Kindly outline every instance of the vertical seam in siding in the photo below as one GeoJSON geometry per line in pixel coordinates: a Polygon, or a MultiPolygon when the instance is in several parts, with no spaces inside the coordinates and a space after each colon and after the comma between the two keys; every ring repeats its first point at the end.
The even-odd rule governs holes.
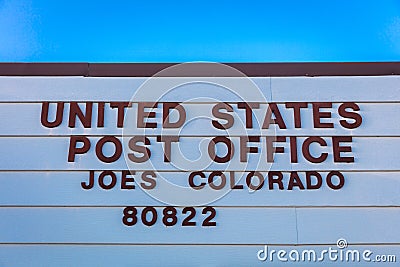
{"type": "Polygon", "coordinates": [[[298,231],[298,220],[297,216],[298,217],[297,213],[297,209],[298,208],[294,207],[295,214],[295,218],[296,234],[296,245],[300,244],[299,243],[298,236],[299,236],[298,231]]]}

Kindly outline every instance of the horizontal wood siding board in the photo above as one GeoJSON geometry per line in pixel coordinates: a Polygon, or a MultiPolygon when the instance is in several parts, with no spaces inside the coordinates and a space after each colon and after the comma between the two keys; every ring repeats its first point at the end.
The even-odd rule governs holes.
{"type": "MultiPolygon", "coordinates": [[[[149,244],[153,243],[174,244],[178,243],[187,244],[239,244],[262,243],[266,242],[292,244],[296,244],[296,216],[294,208],[277,209],[273,208],[248,208],[244,209],[232,208],[217,208],[214,220],[218,225],[206,227],[201,225],[206,215],[201,214],[201,208],[197,208],[197,212],[193,220],[197,222],[197,226],[181,226],[182,222],[186,215],[182,214],[182,208],[177,208],[177,225],[166,227],[162,221],[163,208],[157,208],[158,218],[156,223],[150,227],[142,224],[140,217],[136,225],[129,227],[122,224],[123,208],[107,207],[101,208],[0,208],[0,217],[8,220],[0,220],[0,226],[3,230],[0,234],[0,243],[14,242],[19,243],[53,242],[92,243],[128,243],[149,244]],[[25,221],[29,218],[29,224],[25,221]]],[[[143,208],[138,208],[140,213],[143,208]]]]}
{"type": "MultiPolygon", "coordinates": [[[[164,153],[161,142],[156,142],[156,137],[149,137],[150,144],[151,158],[143,163],[133,163],[123,157],[132,152],[128,147],[126,139],[123,146],[123,150],[119,157],[112,163],[106,163],[99,160],[95,152],[95,146],[99,141],[101,137],[88,137],[92,145],[86,154],[75,154],[74,162],[68,162],[70,138],[66,137],[2,137],[0,141],[0,146],[5,157],[0,162],[0,170],[86,170],[90,169],[101,170],[106,170],[124,169],[128,167],[138,170],[158,170],[171,171],[182,170],[193,171],[202,170],[259,171],[266,171],[270,170],[283,171],[295,170],[300,171],[312,170],[323,171],[339,170],[356,171],[395,171],[400,170],[400,163],[398,159],[398,150],[400,146],[400,137],[354,137],[352,141],[352,152],[342,153],[342,156],[354,156],[355,160],[351,163],[341,162],[334,162],[332,151],[332,140],[326,137],[327,147],[331,149],[326,151],[327,157],[323,163],[312,163],[308,161],[299,152],[298,163],[291,164],[288,140],[282,144],[287,152],[275,154],[273,165],[267,162],[265,150],[249,155],[248,162],[240,162],[240,153],[237,149],[231,160],[225,163],[219,163],[212,161],[209,155],[200,156],[200,150],[189,155],[188,151],[202,143],[203,150],[210,141],[211,137],[206,141],[199,137],[181,137],[179,141],[179,147],[183,152],[179,153],[178,144],[172,145],[171,162],[163,162],[164,153]],[[183,159],[183,156],[190,157],[193,161],[183,159]]],[[[239,148],[239,137],[230,138],[235,148],[239,148]]],[[[106,150],[107,156],[111,155],[113,147],[111,144],[106,150]]],[[[298,140],[298,146],[304,142],[305,138],[301,136],[298,140]]],[[[317,146],[316,150],[310,149],[312,153],[321,153],[317,146]]],[[[265,147],[265,140],[263,146],[265,147]]]]}
{"type": "MultiPolygon", "coordinates": [[[[286,108],[284,104],[277,104],[286,127],[286,129],[281,129],[273,123],[268,129],[260,129],[267,113],[268,104],[260,104],[259,108],[254,111],[253,119],[254,127],[247,130],[244,125],[244,111],[238,108],[236,103],[232,103],[234,123],[229,130],[215,128],[212,124],[212,109],[217,103],[185,103],[181,104],[185,110],[186,120],[184,127],[170,129],[161,127],[162,122],[161,115],[161,103],[157,115],[158,128],[138,129],[129,124],[129,120],[125,119],[125,124],[128,128],[117,127],[117,110],[110,108],[110,102],[106,102],[104,116],[104,127],[97,127],[98,111],[98,102],[93,104],[92,111],[91,128],[85,128],[78,119],[74,128],[68,127],[71,102],[65,102],[62,122],[59,126],[52,128],[43,126],[40,119],[42,108],[42,104],[38,102],[32,103],[0,103],[0,136],[39,136],[48,137],[53,136],[88,135],[112,135],[116,136],[129,135],[155,135],[198,136],[232,136],[259,135],[265,136],[270,135],[293,136],[321,136],[350,135],[354,137],[359,136],[400,136],[400,123],[390,122],[381,118],[396,118],[400,112],[400,103],[383,102],[379,103],[357,103],[360,108],[359,114],[363,117],[363,122],[360,127],[353,129],[348,129],[340,125],[340,120],[344,119],[337,114],[341,103],[332,103],[332,118],[326,120],[334,124],[334,128],[315,129],[313,123],[313,111],[311,103],[302,110],[301,128],[295,128],[293,110],[286,108]]],[[[133,103],[129,112],[132,118],[137,118],[137,104],[133,103]]],[[[55,117],[56,103],[50,104],[49,118],[55,117]]],[[[81,105],[83,110],[86,105],[81,105]]]]}
{"type": "MultiPolygon", "coordinates": [[[[53,206],[99,206],[127,206],[131,205],[144,206],[155,206],[166,205],[150,196],[152,190],[145,191],[141,188],[139,179],[143,172],[136,169],[135,175],[128,175],[136,181],[126,184],[135,185],[135,189],[121,189],[122,170],[113,170],[117,181],[112,189],[104,189],[100,187],[98,180],[102,171],[94,171],[95,183],[93,189],[83,189],[80,183],[89,181],[89,171],[12,171],[0,172],[0,206],[6,207],[53,206]]],[[[345,183],[342,189],[336,190],[331,189],[326,183],[327,172],[320,172],[324,183],[319,190],[300,190],[297,186],[290,190],[279,190],[276,185],[274,190],[269,189],[267,180],[261,189],[255,192],[250,190],[246,185],[246,175],[239,172],[234,173],[236,184],[243,185],[243,189],[230,190],[229,172],[226,173],[228,181],[224,190],[218,190],[220,194],[211,205],[215,206],[272,207],[288,207],[292,206],[303,207],[308,206],[313,207],[336,206],[345,208],[353,206],[374,207],[391,206],[400,207],[400,172],[348,172],[344,171],[345,183]]],[[[188,187],[189,172],[168,172],[156,171],[159,180],[160,176],[177,185],[188,187]]],[[[286,189],[291,172],[283,172],[283,182],[286,189]]],[[[303,184],[306,185],[305,172],[297,172],[303,184]]],[[[204,172],[207,178],[211,172],[204,172]]],[[[267,172],[260,172],[265,177],[267,172]]],[[[203,194],[204,190],[197,193],[203,194]]],[[[109,178],[105,182],[109,184],[109,178]]]]}
{"type": "MultiPolygon", "coordinates": [[[[156,223],[151,227],[143,225],[139,218],[138,222],[133,226],[129,227],[122,224],[123,208],[116,207],[86,208],[65,207],[63,208],[0,208],[0,217],[8,219],[0,221],[0,243],[99,243],[174,244],[261,244],[265,243],[276,244],[330,244],[343,237],[353,244],[399,244],[398,231],[398,226],[400,222],[400,214],[396,208],[310,208],[216,208],[216,215],[214,219],[218,226],[203,227],[200,225],[206,216],[198,212],[194,218],[198,226],[180,226],[186,216],[182,214],[182,208],[177,208],[177,225],[167,227],[163,224],[161,216],[163,211],[161,207],[156,208],[159,215],[156,223]]],[[[140,213],[143,208],[138,208],[140,213]]]]}
{"type": "MultiPolygon", "coordinates": [[[[51,245],[0,245],[0,262],[2,266],[24,267],[29,266],[56,266],[60,267],[81,266],[137,266],[152,267],[156,266],[173,267],[202,266],[270,266],[278,267],[297,266],[349,266],[353,267],[376,266],[395,266],[396,263],[374,263],[364,261],[354,262],[329,261],[328,255],[325,255],[325,261],[321,263],[320,261],[295,261],[280,262],[276,257],[271,261],[258,261],[257,252],[263,248],[263,244],[251,245],[237,245],[233,246],[223,245],[119,245],[71,245],[67,244],[51,245]]],[[[373,251],[375,255],[397,255],[397,263],[400,250],[400,245],[387,245],[383,246],[375,245],[354,245],[350,243],[349,250],[356,249],[360,251],[369,250],[373,251]]],[[[314,249],[319,253],[325,249],[337,249],[336,245],[333,243],[319,246],[272,246],[268,247],[277,251],[283,249],[289,251],[296,248],[300,253],[304,250],[314,249]]]]}
{"type": "Polygon", "coordinates": [[[239,78],[231,78],[211,77],[207,78],[206,83],[193,83],[193,78],[164,78],[152,79],[150,84],[145,82],[147,78],[133,77],[108,78],[101,77],[0,77],[0,102],[13,102],[74,101],[131,101],[142,102],[191,102],[194,98],[196,103],[203,102],[272,102],[282,103],[291,102],[333,102],[337,103],[350,102],[397,102],[400,91],[400,75],[391,76],[339,77],[261,77],[251,78],[251,84],[247,79],[239,78]],[[181,86],[179,90],[171,90],[164,94],[159,95],[162,90],[168,90],[187,81],[190,85],[181,86]],[[214,86],[214,83],[223,85],[223,87],[214,86]],[[224,87],[233,90],[225,90],[224,87]],[[153,90],[155,85],[157,90],[153,90]]]}

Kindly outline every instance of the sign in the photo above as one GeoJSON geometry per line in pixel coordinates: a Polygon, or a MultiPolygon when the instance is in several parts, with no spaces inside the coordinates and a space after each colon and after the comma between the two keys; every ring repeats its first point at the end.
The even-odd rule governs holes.
{"type": "Polygon", "coordinates": [[[45,65],[33,64],[20,71],[12,64],[0,66],[0,123],[0,145],[2,154],[0,164],[0,266],[46,265],[69,266],[73,265],[92,266],[106,265],[177,266],[232,265],[255,266],[279,263],[292,266],[300,264],[316,265],[322,262],[337,262],[341,265],[392,264],[400,260],[400,211],[400,163],[398,159],[400,128],[400,76],[378,73],[330,72],[338,64],[323,64],[319,74],[315,64],[300,64],[296,74],[289,63],[279,73],[267,72],[274,65],[229,65],[205,63],[193,63],[168,66],[149,64],[155,73],[142,75],[138,65],[93,65],[93,69],[84,74],[85,68],[61,63],[46,69],[45,65]],[[300,73],[302,69],[315,72],[315,78],[300,73]],[[10,66],[11,70],[1,72],[3,66],[10,66]]]}

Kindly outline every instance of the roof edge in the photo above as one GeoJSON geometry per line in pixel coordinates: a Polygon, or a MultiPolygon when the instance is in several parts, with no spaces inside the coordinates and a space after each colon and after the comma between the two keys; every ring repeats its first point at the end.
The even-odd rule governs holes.
{"type": "MultiPolygon", "coordinates": [[[[222,63],[230,66],[242,72],[247,76],[254,77],[267,77],[271,76],[275,77],[296,76],[370,76],[393,75],[400,75],[400,62],[298,62],[294,63],[222,63]]],[[[62,62],[58,63],[17,63],[0,63],[0,76],[74,76],[97,77],[150,77],[162,70],[166,68],[181,63],[66,63],[62,62]]]]}

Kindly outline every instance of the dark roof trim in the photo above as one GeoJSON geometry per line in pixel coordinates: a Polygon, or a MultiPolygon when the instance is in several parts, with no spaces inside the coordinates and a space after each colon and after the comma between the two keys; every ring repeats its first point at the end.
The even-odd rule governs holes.
{"type": "Polygon", "coordinates": [[[88,76],[88,63],[0,63],[0,76],[88,76]]]}
{"type": "MultiPolygon", "coordinates": [[[[98,77],[150,77],[162,70],[179,63],[0,63],[0,76],[75,76],[98,77]]],[[[251,77],[286,76],[367,76],[390,75],[400,75],[400,62],[361,62],[329,63],[321,62],[315,63],[312,62],[308,63],[224,63],[237,69],[246,75],[251,77]]],[[[200,74],[197,76],[205,76],[200,74]]],[[[215,76],[221,76],[217,74],[215,76]]]]}

